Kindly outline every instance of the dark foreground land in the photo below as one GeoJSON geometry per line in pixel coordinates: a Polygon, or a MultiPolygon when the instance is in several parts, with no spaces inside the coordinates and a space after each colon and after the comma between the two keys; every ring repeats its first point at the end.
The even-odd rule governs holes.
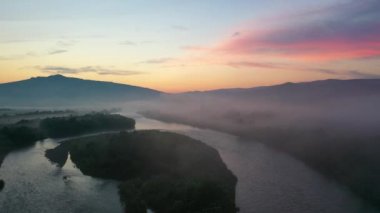
{"type": "Polygon", "coordinates": [[[216,150],[200,142],[185,136],[177,134],[152,130],[143,131],[125,132],[111,134],[106,134],[71,140],[63,143],[55,149],[48,150],[46,154],[49,159],[61,165],[65,162],[69,151],[72,160],[84,174],[104,178],[120,180],[119,191],[120,198],[124,205],[126,212],[139,213],[146,212],[148,208],[158,213],[168,213],[223,212],[228,213],[237,211],[235,204],[235,188],[237,181],[236,177],[227,169],[216,150]]]}

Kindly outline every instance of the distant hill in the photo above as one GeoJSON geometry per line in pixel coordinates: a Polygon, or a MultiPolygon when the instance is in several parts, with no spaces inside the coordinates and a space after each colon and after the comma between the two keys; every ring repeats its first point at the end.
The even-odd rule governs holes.
{"type": "Polygon", "coordinates": [[[154,98],[159,96],[161,92],[155,90],[134,86],[127,85],[108,82],[86,80],[75,78],[71,78],[60,75],[54,75],[47,77],[38,77],[15,82],[0,84],[0,106],[79,106],[88,105],[93,106],[105,104],[139,100],[144,100],[154,98]]]}
{"type": "Polygon", "coordinates": [[[342,80],[328,79],[330,80],[323,80],[310,82],[296,83],[287,83],[273,86],[269,86],[250,88],[225,89],[197,92],[184,93],[186,94],[195,95],[209,95],[242,99],[260,101],[276,101],[284,103],[288,102],[297,103],[309,103],[325,101],[335,101],[338,99],[349,99],[354,98],[358,100],[361,98],[372,98],[376,99],[380,98],[380,79],[364,79],[342,80]]]}

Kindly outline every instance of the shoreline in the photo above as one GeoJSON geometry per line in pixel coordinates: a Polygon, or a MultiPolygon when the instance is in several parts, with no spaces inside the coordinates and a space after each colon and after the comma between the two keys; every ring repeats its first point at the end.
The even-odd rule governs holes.
{"type": "MultiPolygon", "coordinates": [[[[12,152],[12,149],[9,149],[5,148],[4,150],[0,150],[0,169],[1,167],[3,162],[7,155],[11,152],[12,152]]],[[[1,146],[0,149],[3,149],[1,146]]]]}

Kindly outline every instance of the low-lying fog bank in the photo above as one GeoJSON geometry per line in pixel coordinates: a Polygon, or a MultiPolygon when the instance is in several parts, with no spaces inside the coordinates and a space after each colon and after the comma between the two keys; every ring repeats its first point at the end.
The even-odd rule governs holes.
{"type": "Polygon", "coordinates": [[[144,116],[168,122],[182,123],[203,128],[208,128],[226,132],[245,138],[254,139],[273,148],[287,152],[306,163],[310,166],[328,176],[346,185],[354,192],[373,204],[380,207],[380,167],[380,158],[378,154],[380,147],[380,115],[377,111],[380,107],[380,101],[374,96],[336,98],[332,100],[311,103],[307,102],[296,102],[266,101],[262,99],[257,101],[248,97],[228,97],[213,95],[186,94],[169,96],[165,97],[158,101],[144,103],[137,107],[144,116]]]}

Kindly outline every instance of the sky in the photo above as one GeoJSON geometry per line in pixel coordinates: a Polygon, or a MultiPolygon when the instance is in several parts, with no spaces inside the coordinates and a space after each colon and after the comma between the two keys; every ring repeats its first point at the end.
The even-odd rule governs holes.
{"type": "Polygon", "coordinates": [[[285,1],[281,0],[190,0],[80,0],[0,0],[0,83],[15,81],[38,76],[47,76],[55,74],[94,80],[109,81],[146,87],[168,92],[177,92],[226,88],[242,88],[278,84],[286,82],[297,82],[327,79],[380,78],[380,0],[322,0],[318,1],[302,0],[285,1]]]}

